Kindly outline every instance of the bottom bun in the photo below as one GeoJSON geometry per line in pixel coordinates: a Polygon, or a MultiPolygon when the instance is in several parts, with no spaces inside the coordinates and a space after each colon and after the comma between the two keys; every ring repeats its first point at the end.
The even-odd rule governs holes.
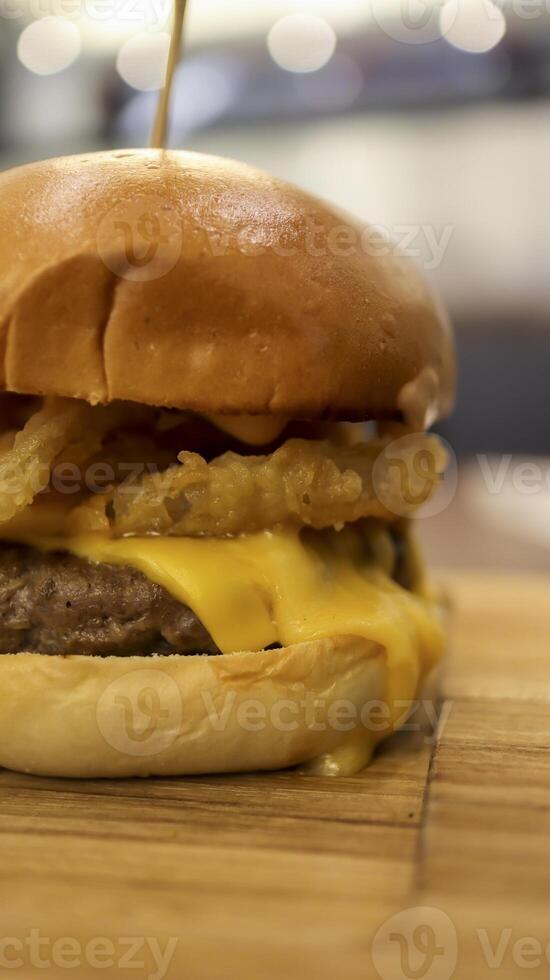
{"type": "Polygon", "coordinates": [[[103,777],[165,776],[276,769],[313,761],[317,771],[329,773],[357,771],[368,762],[375,740],[364,726],[364,706],[383,699],[386,683],[386,657],[383,647],[357,637],[338,637],[299,644],[287,648],[219,656],[117,657],[55,656],[27,653],[0,656],[0,766],[45,776],[94,778],[103,777]]]}

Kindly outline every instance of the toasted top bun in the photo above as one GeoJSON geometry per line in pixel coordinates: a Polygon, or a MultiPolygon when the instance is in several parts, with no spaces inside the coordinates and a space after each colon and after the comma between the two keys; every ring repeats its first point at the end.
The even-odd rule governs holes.
{"type": "Polygon", "coordinates": [[[280,649],[213,657],[186,656],[111,658],[52,656],[25,653],[0,656],[0,766],[39,775],[86,778],[192,774],[281,768],[317,759],[317,771],[333,774],[357,771],[366,765],[377,741],[381,738],[379,722],[374,735],[363,710],[384,697],[387,671],[385,650],[369,640],[337,636],[280,649]]]}
{"type": "Polygon", "coordinates": [[[301,418],[403,417],[421,427],[450,409],[454,386],[454,353],[447,321],[414,265],[372,229],[289,184],[237,162],[193,153],[135,150],[74,156],[32,164],[0,174],[0,385],[17,392],[73,396],[97,403],[120,399],[209,413],[286,415],[301,418]]]}

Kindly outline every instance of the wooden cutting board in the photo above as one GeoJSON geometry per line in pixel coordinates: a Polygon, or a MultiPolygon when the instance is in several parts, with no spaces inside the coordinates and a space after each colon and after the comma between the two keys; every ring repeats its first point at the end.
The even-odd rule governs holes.
{"type": "Polygon", "coordinates": [[[68,782],[0,773],[1,907],[0,956],[24,965],[9,971],[15,977],[167,977],[171,980],[295,980],[305,977],[410,980],[545,977],[550,975],[550,706],[550,578],[448,575],[446,584],[455,608],[452,645],[442,683],[441,728],[436,741],[429,721],[422,731],[400,733],[383,747],[370,769],[356,777],[334,781],[289,773],[179,780],[68,782]]]}

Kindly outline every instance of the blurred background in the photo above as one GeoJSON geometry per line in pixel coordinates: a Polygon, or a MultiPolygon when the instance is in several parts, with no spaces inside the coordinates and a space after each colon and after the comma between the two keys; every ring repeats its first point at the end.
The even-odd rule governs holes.
{"type": "MultiPolygon", "coordinates": [[[[439,512],[422,522],[422,533],[435,563],[522,570],[550,568],[550,0],[189,0],[185,34],[185,55],[176,74],[170,145],[238,157],[296,182],[383,227],[421,264],[448,303],[457,332],[461,379],[457,411],[440,429],[458,458],[458,485],[439,512]]],[[[167,56],[171,0],[0,0],[0,164],[3,168],[33,159],[102,147],[146,145],[167,56]]]]}

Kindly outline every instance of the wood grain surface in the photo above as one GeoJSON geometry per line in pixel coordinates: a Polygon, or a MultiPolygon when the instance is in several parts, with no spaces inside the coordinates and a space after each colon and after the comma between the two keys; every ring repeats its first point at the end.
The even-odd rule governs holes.
{"type": "Polygon", "coordinates": [[[423,730],[398,734],[382,748],[370,769],[356,777],[334,781],[286,773],[177,780],[68,782],[0,772],[1,908],[0,977],[152,977],[173,980],[301,980],[306,977],[445,980],[550,976],[550,699],[549,580],[542,577],[471,576],[465,573],[446,576],[454,611],[451,649],[441,683],[440,726],[436,740],[428,717],[423,730]]]}

